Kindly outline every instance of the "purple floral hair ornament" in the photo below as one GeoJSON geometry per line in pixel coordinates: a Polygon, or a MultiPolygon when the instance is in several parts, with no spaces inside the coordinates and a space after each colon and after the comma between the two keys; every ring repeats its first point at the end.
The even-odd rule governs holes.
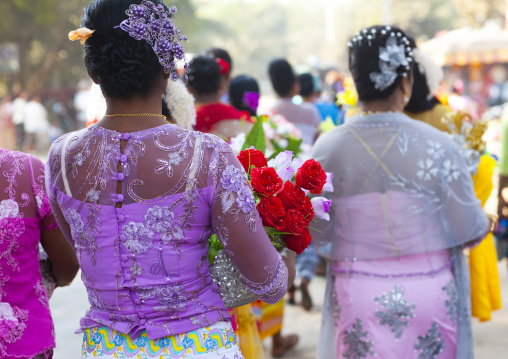
{"type": "Polygon", "coordinates": [[[248,107],[254,111],[256,111],[259,105],[259,93],[255,92],[246,92],[243,94],[242,103],[244,104],[248,107]]]}
{"type": "MultiPolygon", "coordinates": [[[[182,45],[182,41],[187,41],[187,37],[181,35],[180,31],[176,26],[171,18],[171,14],[175,14],[177,10],[175,6],[170,7],[170,12],[166,11],[163,5],[157,5],[147,0],[143,0],[140,5],[132,4],[126,12],[128,19],[124,20],[121,24],[115,27],[129,33],[129,35],[137,40],[145,40],[151,45],[161,64],[165,73],[167,74],[171,73],[171,77],[174,81],[178,79],[176,61],[184,61],[185,72],[187,72],[188,66],[185,57],[185,53],[182,45]]],[[[183,79],[187,80],[186,73],[183,79]]]]}

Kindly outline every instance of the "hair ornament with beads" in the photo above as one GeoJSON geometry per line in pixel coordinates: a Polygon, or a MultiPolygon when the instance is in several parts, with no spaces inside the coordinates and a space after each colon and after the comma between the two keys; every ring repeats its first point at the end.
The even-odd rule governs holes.
{"type": "MultiPolygon", "coordinates": [[[[383,91],[392,85],[399,76],[405,77],[410,69],[410,64],[413,60],[413,54],[410,42],[401,32],[393,32],[391,26],[387,26],[380,30],[380,38],[387,36],[385,46],[379,48],[379,71],[374,71],[369,74],[369,78],[374,84],[376,90],[383,91]],[[398,71],[402,66],[403,72],[398,71]]],[[[355,36],[347,45],[351,48],[366,46],[362,41],[367,40],[367,44],[370,48],[373,42],[376,38],[377,30],[373,28],[369,30],[364,29],[355,36]]]]}
{"type": "MultiPolygon", "coordinates": [[[[152,1],[144,0],[138,5],[133,3],[126,12],[128,18],[114,28],[119,28],[124,31],[137,40],[145,40],[150,44],[158,58],[160,63],[163,67],[164,72],[167,74],[171,73],[171,79],[174,81],[178,79],[176,60],[185,62],[185,70],[187,71],[188,65],[185,59],[185,53],[181,41],[187,41],[187,37],[181,35],[180,31],[176,26],[171,18],[171,14],[175,14],[177,10],[175,6],[170,7],[170,13],[161,5],[155,5],[152,1]]],[[[187,74],[183,77],[187,80],[187,74]]]]}

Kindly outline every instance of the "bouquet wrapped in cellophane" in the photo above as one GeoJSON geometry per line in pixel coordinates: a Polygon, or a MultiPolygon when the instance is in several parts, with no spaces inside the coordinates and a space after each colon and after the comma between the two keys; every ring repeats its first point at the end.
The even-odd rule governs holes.
{"type": "MultiPolygon", "coordinates": [[[[332,179],[332,173],[326,173],[318,162],[312,159],[305,161],[293,156],[293,151],[285,151],[272,154],[271,159],[265,157],[263,152],[266,148],[265,136],[259,119],[247,136],[244,145],[244,150],[239,153],[238,158],[245,170],[256,200],[256,205],[266,231],[276,249],[282,252],[286,247],[300,255],[311,242],[312,222],[318,218],[329,220],[330,200],[317,196],[324,191],[333,192],[332,179]]],[[[210,271],[213,279],[220,289],[221,296],[227,308],[231,308],[247,304],[258,299],[245,285],[240,274],[224,250],[216,236],[212,235],[209,240],[209,259],[211,263],[210,271]]]]}

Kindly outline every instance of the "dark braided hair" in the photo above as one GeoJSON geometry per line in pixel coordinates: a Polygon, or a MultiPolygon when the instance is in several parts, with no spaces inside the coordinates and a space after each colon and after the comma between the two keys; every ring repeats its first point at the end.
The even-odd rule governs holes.
{"type": "MultiPolygon", "coordinates": [[[[368,101],[384,99],[388,98],[395,90],[399,85],[403,77],[411,75],[412,57],[412,52],[415,47],[413,40],[400,29],[393,26],[381,26],[377,25],[362,30],[354,36],[348,44],[349,50],[349,67],[353,77],[358,95],[360,101],[368,101]],[[378,74],[382,73],[381,63],[383,62],[380,58],[381,49],[386,47],[390,37],[395,38],[397,47],[402,46],[404,50],[404,54],[407,64],[401,64],[391,69],[397,75],[393,82],[385,88],[376,87],[376,85],[372,78],[378,74]]],[[[384,66],[390,66],[388,62],[384,62],[384,66]]]]}
{"type": "MultiPolygon", "coordinates": [[[[149,43],[143,40],[136,40],[126,32],[116,27],[124,20],[128,18],[126,11],[131,4],[140,4],[142,0],[95,0],[86,8],[81,25],[95,31],[92,36],[88,38],[84,44],[84,55],[85,65],[94,80],[98,82],[104,94],[109,97],[124,98],[129,98],[135,95],[148,95],[156,84],[164,88],[163,68],[160,64],[157,56],[149,43]]],[[[161,0],[150,0],[156,5],[162,5],[169,12],[167,5],[161,0]]]]}

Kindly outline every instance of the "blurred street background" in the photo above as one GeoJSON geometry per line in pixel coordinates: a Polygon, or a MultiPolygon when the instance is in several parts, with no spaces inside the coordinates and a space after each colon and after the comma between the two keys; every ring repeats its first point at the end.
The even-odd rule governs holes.
{"type": "MultiPolygon", "coordinates": [[[[207,0],[173,0],[166,3],[177,5],[178,11],[176,23],[189,40],[186,49],[191,56],[213,46],[227,49],[234,61],[233,75],[248,74],[259,80],[261,88],[261,108],[275,97],[266,72],[268,64],[273,58],[288,58],[298,73],[311,72],[321,78],[321,98],[334,104],[337,98],[346,98],[341,105],[356,106],[348,101],[347,85],[348,77],[346,42],[361,28],[375,24],[396,24],[416,39],[419,48],[430,55],[444,70],[445,76],[437,97],[445,103],[453,96],[460,100],[475,119],[488,121],[488,130],[483,138],[487,141],[487,151],[496,157],[501,151],[500,118],[508,100],[508,0],[207,0]]],[[[79,27],[81,13],[90,0],[0,0],[0,14],[4,15],[0,23],[0,147],[33,153],[45,160],[50,143],[64,133],[85,127],[89,114],[92,84],[83,65],[81,45],[68,41],[67,33],[79,27]],[[29,106],[20,110],[16,105],[16,99],[23,99],[29,106]]],[[[70,286],[56,290],[50,302],[56,329],[57,346],[54,359],[72,359],[80,357],[82,336],[74,334],[80,319],[88,308],[88,297],[80,279],[76,278],[70,286]]],[[[310,312],[298,306],[286,306],[284,332],[300,334],[300,344],[284,357],[288,359],[314,358],[319,335],[324,288],[324,277],[316,277],[309,286],[315,304],[310,312]]],[[[493,313],[491,322],[480,323],[473,318],[476,359],[504,359],[508,357],[508,264],[500,260],[499,266],[504,308],[493,313]]],[[[497,211],[494,197],[489,205],[492,212],[497,211]]],[[[264,342],[268,357],[269,342],[264,342]]]]}

